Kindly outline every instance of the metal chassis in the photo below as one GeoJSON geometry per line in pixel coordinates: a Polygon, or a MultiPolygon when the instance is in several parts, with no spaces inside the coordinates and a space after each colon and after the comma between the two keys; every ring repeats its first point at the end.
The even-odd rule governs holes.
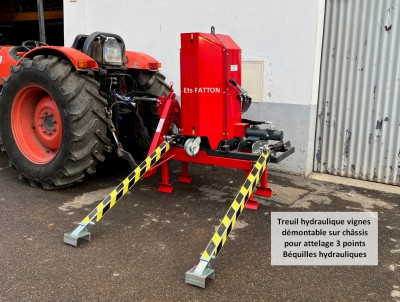
{"type": "MultiPolygon", "coordinates": [[[[170,149],[162,161],[151,169],[146,176],[150,176],[155,174],[155,169],[160,166],[162,171],[162,179],[159,185],[158,191],[166,193],[172,193],[173,187],[170,182],[169,163],[170,159],[182,162],[182,169],[178,181],[182,183],[191,183],[192,179],[189,173],[189,163],[193,163],[224,167],[244,170],[246,178],[253,167],[254,159],[244,159],[220,156],[224,154],[210,155],[207,151],[201,150],[196,156],[192,157],[185,153],[184,149],[176,145],[170,149]]],[[[150,154],[168,132],[174,122],[179,129],[180,123],[180,107],[171,88],[170,95],[162,99],[159,109],[160,115],[160,122],[152,142],[149,152],[150,154]]],[[[266,197],[271,197],[272,191],[268,186],[268,171],[266,168],[260,179],[260,186],[257,187],[256,195],[266,197]]],[[[246,208],[256,210],[259,205],[257,201],[253,199],[251,195],[245,206],[246,208]]]]}

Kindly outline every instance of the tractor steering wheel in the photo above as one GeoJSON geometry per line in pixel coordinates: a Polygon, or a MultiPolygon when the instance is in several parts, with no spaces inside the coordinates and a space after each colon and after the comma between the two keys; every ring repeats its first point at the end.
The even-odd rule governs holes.
{"type": "Polygon", "coordinates": [[[23,42],[22,45],[23,46],[29,49],[30,50],[31,50],[37,47],[44,46],[48,46],[48,44],[38,41],[34,40],[33,40],[27,40],[23,42]]]}

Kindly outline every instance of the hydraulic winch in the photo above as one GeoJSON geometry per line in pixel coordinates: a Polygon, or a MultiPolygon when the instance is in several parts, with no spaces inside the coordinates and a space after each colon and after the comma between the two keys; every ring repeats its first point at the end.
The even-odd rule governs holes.
{"type": "Polygon", "coordinates": [[[241,49],[229,36],[216,34],[213,27],[210,33],[181,33],[181,51],[180,55],[181,71],[181,102],[179,103],[171,85],[169,96],[158,98],[160,120],[149,150],[148,157],[108,196],[87,216],[73,232],[64,235],[64,242],[76,246],[79,238],[90,240],[90,227],[101,219],[108,210],[140,179],[154,174],[157,167],[161,167],[162,178],[158,191],[169,193],[173,191],[169,176],[169,160],[180,161],[182,166],[179,181],[185,183],[191,183],[192,179],[189,173],[189,163],[197,163],[245,170],[246,177],[244,183],[200,259],[200,263],[186,273],[184,282],[205,288],[205,278],[214,278],[215,273],[211,266],[244,208],[257,209],[258,204],[252,197],[253,193],[260,196],[270,197],[272,192],[268,185],[268,173],[267,164],[279,162],[294,152],[294,147],[290,147],[290,142],[283,142],[283,132],[275,129],[273,122],[253,121],[242,118],[242,114],[250,107],[252,99],[241,85],[241,49]]]}

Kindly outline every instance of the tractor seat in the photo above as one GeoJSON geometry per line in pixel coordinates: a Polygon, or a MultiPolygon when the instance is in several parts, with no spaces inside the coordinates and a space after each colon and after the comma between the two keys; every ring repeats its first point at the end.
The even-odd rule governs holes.
{"type": "Polygon", "coordinates": [[[84,44],[88,36],[89,35],[80,34],[78,35],[77,35],[71,47],[80,51],[84,50],[83,49],[84,44]]]}

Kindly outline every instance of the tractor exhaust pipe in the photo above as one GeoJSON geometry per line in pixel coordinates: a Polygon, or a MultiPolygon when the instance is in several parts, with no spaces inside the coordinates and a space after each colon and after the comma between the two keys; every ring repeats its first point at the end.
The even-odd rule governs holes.
{"type": "Polygon", "coordinates": [[[40,42],[45,43],[46,43],[45,26],[44,18],[43,1],[41,0],[37,0],[38,19],[39,23],[39,28],[40,42]]]}

